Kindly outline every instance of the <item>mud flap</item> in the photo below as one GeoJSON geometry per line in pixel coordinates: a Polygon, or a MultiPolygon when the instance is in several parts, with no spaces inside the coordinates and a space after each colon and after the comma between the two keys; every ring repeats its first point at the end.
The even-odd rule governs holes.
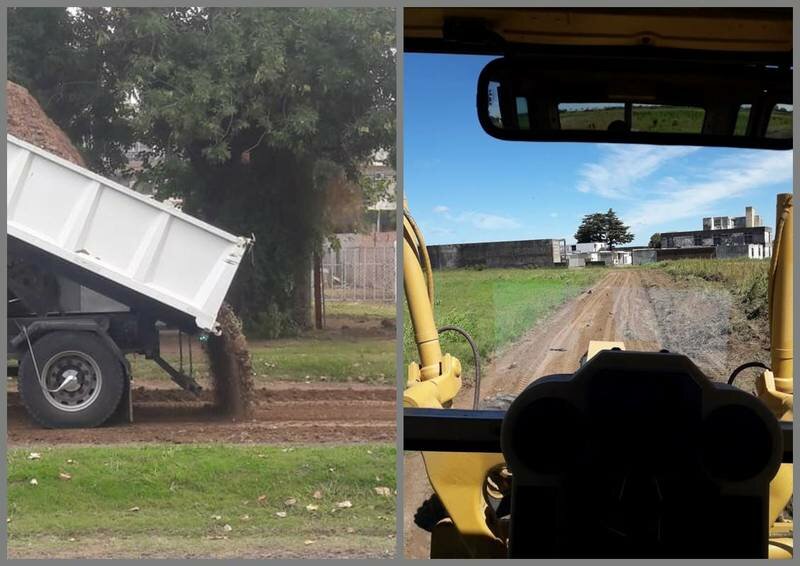
{"type": "Polygon", "coordinates": [[[132,379],[129,377],[126,378],[126,386],[123,392],[123,394],[117,407],[107,421],[107,424],[130,424],[134,422],[133,415],[132,388],[132,379]]]}

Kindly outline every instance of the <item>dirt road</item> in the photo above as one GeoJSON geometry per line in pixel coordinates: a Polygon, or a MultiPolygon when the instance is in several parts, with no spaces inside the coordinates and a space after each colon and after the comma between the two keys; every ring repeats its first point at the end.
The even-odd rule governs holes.
{"type": "MultiPolygon", "coordinates": [[[[516,395],[537,378],[553,373],[570,373],[576,370],[591,340],[624,341],[628,350],[656,351],[662,348],[687,355],[713,379],[724,380],[733,368],[741,363],[755,359],[768,362],[768,338],[748,328],[744,333],[749,339],[742,339],[744,321],[729,293],[723,289],[678,284],[662,271],[624,268],[610,273],[581,295],[565,304],[544,322],[537,325],[516,342],[500,352],[485,369],[481,387],[481,398],[486,402],[503,394],[516,395]]],[[[415,510],[431,493],[419,453],[408,453],[405,457],[405,487],[404,510],[405,552],[407,558],[427,558],[430,535],[413,524],[415,510]]],[[[464,387],[453,405],[459,408],[471,408],[473,391],[464,387]]],[[[745,381],[736,384],[747,388],[745,381]]]]}
{"type": "Polygon", "coordinates": [[[254,412],[251,418],[240,421],[220,417],[212,406],[213,396],[211,391],[205,391],[198,397],[179,389],[155,389],[139,386],[133,390],[135,424],[114,424],[92,429],[45,430],[31,421],[21,404],[18,395],[11,390],[8,394],[8,446],[73,443],[80,444],[102,444],[146,442],[196,443],[203,442],[252,443],[317,443],[394,442],[396,423],[395,388],[348,384],[309,385],[294,383],[276,383],[256,391],[254,412]]]}

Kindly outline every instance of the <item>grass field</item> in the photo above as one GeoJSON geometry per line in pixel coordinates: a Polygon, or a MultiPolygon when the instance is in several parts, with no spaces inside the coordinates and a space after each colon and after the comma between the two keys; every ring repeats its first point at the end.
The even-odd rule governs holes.
{"type": "MultiPolygon", "coordinates": [[[[363,338],[359,340],[349,339],[307,339],[283,339],[253,344],[250,348],[257,384],[276,380],[297,381],[318,381],[343,382],[354,381],[370,383],[394,383],[395,369],[395,341],[390,339],[363,338]]],[[[164,371],[154,363],[141,356],[130,356],[134,378],[171,383],[164,371]]],[[[201,380],[209,379],[206,356],[199,351],[194,354],[194,376],[201,380]]],[[[166,354],[165,358],[177,368],[178,362],[177,356],[166,354]]]]}
{"type": "MultiPolygon", "coordinates": [[[[486,362],[496,351],[515,340],[560,305],[597,281],[608,271],[603,268],[574,270],[550,269],[495,269],[477,270],[469,269],[443,270],[435,273],[435,309],[438,326],[457,325],[469,332],[478,344],[482,362],[486,362]]],[[[472,352],[467,343],[457,334],[449,333],[442,336],[442,349],[458,357],[465,367],[464,375],[467,381],[472,379],[472,352]]],[[[404,330],[404,353],[406,362],[418,359],[410,321],[406,314],[404,330]]]]}
{"type": "Polygon", "coordinates": [[[349,302],[329,301],[325,303],[325,310],[326,316],[346,316],[383,319],[388,318],[394,319],[396,315],[396,307],[394,303],[367,303],[349,302]]]}
{"type": "MultiPolygon", "coordinates": [[[[632,131],[672,133],[700,133],[703,125],[704,111],[698,108],[670,107],[634,107],[632,113],[632,131]]],[[[593,109],[565,112],[560,113],[561,128],[565,130],[606,130],[612,121],[623,119],[623,108],[616,109],[593,109]]]]}
{"type": "Polygon", "coordinates": [[[395,447],[390,445],[368,445],[325,447],[300,446],[294,447],[225,445],[141,445],[131,446],[52,447],[37,449],[40,459],[29,459],[29,449],[12,449],[7,453],[9,554],[42,544],[65,550],[81,548],[83,542],[124,540],[126,546],[147,553],[151,537],[160,540],[166,554],[175,555],[175,549],[198,550],[216,539],[244,543],[260,538],[263,546],[272,537],[286,548],[307,552],[306,541],[331,540],[336,545],[356,544],[392,549],[395,529],[395,447]],[[375,487],[390,489],[388,495],[377,494],[375,487]]]}
{"type": "MultiPolygon", "coordinates": [[[[249,346],[257,383],[274,381],[348,382],[353,381],[380,384],[395,383],[395,344],[393,327],[383,328],[382,323],[395,320],[395,305],[345,302],[330,302],[325,305],[329,329],[309,331],[296,338],[250,341],[249,346]]],[[[170,383],[169,377],[158,365],[142,356],[129,356],[135,378],[150,381],[170,383]]],[[[193,343],[193,360],[194,376],[200,381],[209,380],[207,359],[196,339],[193,343]]],[[[168,350],[162,345],[162,356],[176,368],[179,359],[174,347],[168,350]]],[[[184,370],[188,372],[188,351],[184,351],[184,370]]]]}
{"type": "Polygon", "coordinates": [[[384,340],[367,339],[360,341],[351,341],[329,340],[280,341],[264,349],[258,349],[253,352],[253,365],[258,375],[265,379],[329,381],[356,381],[372,383],[395,383],[395,340],[384,340]]]}
{"type": "Polygon", "coordinates": [[[662,270],[679,280],[720,284],[732,292],[742,303],[746,317],[750,319],[766,319],[768,312],[768,283],[769,261],[745,259],[686,259],[661,262],[648,266],[648,268],[662,270]]]}
{"type": "MultiPolygon", "coordinates": [[[[704,111],[698,108],[661,106],[663,107],[634,107],[632,113],[632,131],[670,133],[701,133],[704,119],[704,111]]],[[[603,108],[561,112],[559,117],[562,130],[606,130],[611,122],[623,119],[623,107],[611,109],[603,108]]],[[[792,111],[774,111],[768,124],[767,137],[781,138],[790,137],[792,125],[792,111]]],[[[744,135],[749,117],[749,108],[738,112],[734,131],[734,135],[744,135]]]]}

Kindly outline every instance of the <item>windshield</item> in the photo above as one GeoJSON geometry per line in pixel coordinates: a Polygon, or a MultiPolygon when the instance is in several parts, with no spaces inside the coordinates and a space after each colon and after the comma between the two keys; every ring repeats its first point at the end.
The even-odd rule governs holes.
{"type": "MultiPolygon", "coordinates": [[[[507,142],[489,137],[479,125],[474,104],[478,74],[492,57],[408,53],[405,58],[404,164],[405,194],[410,209],[427,241],[434,269],[436,325],[457,325],[470,332],[478,345],[482,363],[481,407],[492,407],[543,375],[575,372],[593,340],[621,342],[626,350],[666,350],[687,355],[709,378],[723,382],[738,365],[751,361],[770,362],[766,283],[775,225],[776,194],[792,191],[792,151],[607,144],[507,142]]],[[[456,334],[443,334],[442,349],[462,360],[465,384],[453,405],[471,407],[474,360],[468,344],[456,334]]],[[[418,359],[409,316],[405,316],[405,362],[418,359]]],[[[565,122],[586,114],[587,107],[562,107],[565,122]]],[[[653,118],[662,109],[634,108],[634,121],[653,118]]],[[[736,385],[749,390],[758,370],[743,371],[736,385]]],[[[776,109],[776,120],[791,123],[791,106],[776,109]]],[[[617,109],[607,107],[596,115],[608,123],[617,109]]]]}

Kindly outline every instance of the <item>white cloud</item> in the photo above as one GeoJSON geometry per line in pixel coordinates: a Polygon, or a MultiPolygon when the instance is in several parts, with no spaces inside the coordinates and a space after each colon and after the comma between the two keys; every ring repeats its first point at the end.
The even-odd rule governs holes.
{"type": "Polygon", "coordinates": [[[433,226],[431,227],[426,227],[425,232],[435,236],[449,236],[453,235],[453,231],[449,229],[438,226],[433,226]]]}
{"type": "Polygon", "coordinates": [[[492,214],[469,211],[459,214],[455,219],[455,221],[468,223],[481,230],[499,230],[520,228],[521,224],[513,218],[492,214]]]}
{"type": "Polygon", "coordinates": [[[440,205],[434,208],[434,212],[440,215],[452,224],[460,224],[469,225],[477,229],[485,231],[491,231],[515,229],[521,227],[521,223],[515,219],[511,217],[488,213],[473,211],[467,211],[456,213],[452,212],[448,207],[440,205]]]}
{"type": "Polygon", "coordinates": [[[668,162],[688,155],[699,149],[695,147],[628,145],[605,144],[600,146],[603,155],[599,161],[594,163],[586,163],[579,169],[579,179],[577,188],[580,192],[597,194],[604,197],[617,199],[632,198],[638,190],[638,184],[649,177],[668,162]]]}
{"type": "Polygon", "coordinates": [[[716,214],[715,205],[724,200],[737,197],[759,189],[779,183],[792,182],[792,151],[749,151],[718,159],[709,163],[703,172],[683,181],[670,178],[667,184],[673,188],[670,192],[659,191],[654,193],[655,198],[648,199],[645,194],[640,195],[640,202],[625,215],[626,221],[633,227],[667,223],[671,221],[688,218],[699,218],[716,214]]]}
{"type": "Polygon", "coordinates": [[[558,217],[558,213],[556,212],[551,212],[549,216],[552,218],[556,218],[558,217]]]}

